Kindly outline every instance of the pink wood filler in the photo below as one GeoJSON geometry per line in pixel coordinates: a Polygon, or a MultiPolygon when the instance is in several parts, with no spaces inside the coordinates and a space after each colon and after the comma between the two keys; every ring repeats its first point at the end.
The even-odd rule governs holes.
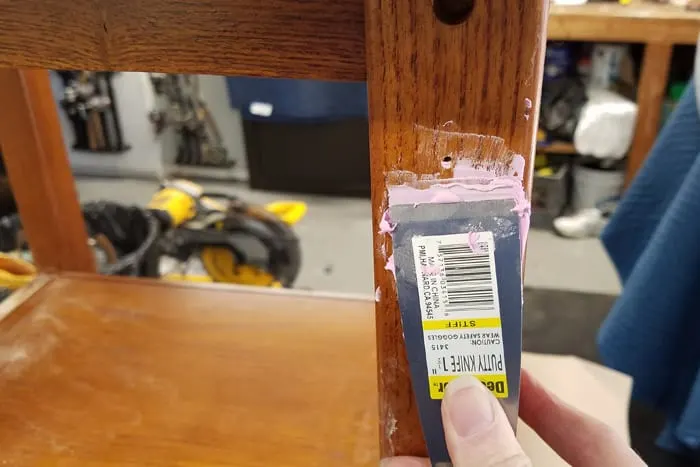
{"type": "MultiPolygon", "coordinates": [[[[453,379],[467,373],[477,377],[501,402],[514,428],[517,422],[521,349],[522,315],[522,291],[521,270],[530,219],[530,207],[522,183],[525,172],[525,159],[506,149],[501,138],[436,130],[433,141],[424,142],[419,149],[436,156],[444,170],[453,170],[449,178],[440,179],[438,174],[420,175],[398,170],[388,174],[388,206],[379,223],[379,232],[392,236],[393,251],[384,268],[392,272],[396,281],[404,338],[409,359],[413,388],[433,466],[449,461],[443,435],[440,405],[445,386],[453,379]]],[[[381,299],[378,289],[375,299],[381,299]]]]}
{"type": "MultiPolygon", "coordinates": [[[[389,207],[396,205],[436,203],[450,203],[463,201],[467,202],[498,199],[513,200],[515,204],[514,211],[520,216],[521,248],[522,257],[524,257],[527,237],[529,231],[531,208],[526,196],[522,183],[525,170],[525,159],[520,155],[515,155],[509,169],[508,173],[504,175],[498,175],[492,170],[476,167],[471,160],[457,160],[452,178],[442,180],[424,189],[417,188],[408,183],[388,187],[388,203],[389,207]]],[[[394,231],[396,226],[391,220],[388,208],[383,214],[379,224],[379,232],[383,234],[389,234],[394,231]]],[[[387,260],[385,268],[395,274],[395,267],[392,253],[387,260]]],[[[414,174],[414,180],[418,181],[418,176],[414,174]]]]}

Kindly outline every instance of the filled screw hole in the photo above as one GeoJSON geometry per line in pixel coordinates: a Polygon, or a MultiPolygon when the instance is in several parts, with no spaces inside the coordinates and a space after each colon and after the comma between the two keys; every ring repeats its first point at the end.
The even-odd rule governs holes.
{"type": "Polygon", "coordinates": [[[433,0],[433,10],[436,17],[443,23],[449,25],[457,25],[465,21],[468,17],[473,9],[474,4],[474,0],[433,0]]]}
{"type": "Polygon", "coordinates": [[[443,169],[447,169],[451,168],[452,164],[452,157],[448,156],[447,156],[443,158],[441,162],[441,165],[443,169]]]}

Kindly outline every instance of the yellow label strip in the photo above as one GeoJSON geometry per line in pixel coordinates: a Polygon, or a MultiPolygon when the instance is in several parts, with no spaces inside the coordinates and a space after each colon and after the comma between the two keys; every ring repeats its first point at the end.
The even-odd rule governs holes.
{"type": "MultiPolygon", "coordinates": [[[[486,388],[489,389],[496,398],[508,398],[508,387],[506,375],[504,372],[503,374],[474,374],[473,376],[483,383],[486,388]]],[[[462,375],[450,375],[448,376],[429,376],[430,397],[433,399],[443,399],[445,390],[449,382],[461,376],[462,375]]]]}
{"type": "Polygon", "coordinates": [[[477,318],[475,319],[462,319],[440,320],[425,320],[422,322],[423,330],[455,330],[462,329],[485,328],[501,328],[501,318],[477,318]]]}

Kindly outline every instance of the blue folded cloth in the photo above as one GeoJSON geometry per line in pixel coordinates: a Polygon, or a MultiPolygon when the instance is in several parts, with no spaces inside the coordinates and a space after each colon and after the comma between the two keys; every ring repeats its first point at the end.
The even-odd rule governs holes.
{"type": "Polygon", "coordinates": [[[600,330],[598,338],[601,356],[605,364],[632,376],[634,380],[632,397],[663,410],[667,416],[667,425],[657,441],[661,447],[680,453],[697,452],[700,448],[700,121],[696,102],[695,86],[691,83],[659,136],[644,165],[627,191],[602,235],[603,242],[623,282],[623,291],[600,330]]]}

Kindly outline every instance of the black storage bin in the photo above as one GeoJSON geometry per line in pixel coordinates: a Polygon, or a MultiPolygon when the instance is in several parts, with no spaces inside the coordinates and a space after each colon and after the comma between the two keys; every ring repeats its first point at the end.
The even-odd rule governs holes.
{"type": "Polygon", "coordinates": [[[366,83],[343,83],[322,81],[255,78],[227,78],[231,106],[241,110],[251,187],[255,189],[334,195],[369,196],[370,188],[366,83]]]}
{"type": "Polygon", "coordinates": [[[281,123],[244,120],[243,124],[251,188],[257,189],[306,193],[357,196],[369,196],[370,190],[368,125],[367,119],[356,119],[325,123],[281,123]]]}

